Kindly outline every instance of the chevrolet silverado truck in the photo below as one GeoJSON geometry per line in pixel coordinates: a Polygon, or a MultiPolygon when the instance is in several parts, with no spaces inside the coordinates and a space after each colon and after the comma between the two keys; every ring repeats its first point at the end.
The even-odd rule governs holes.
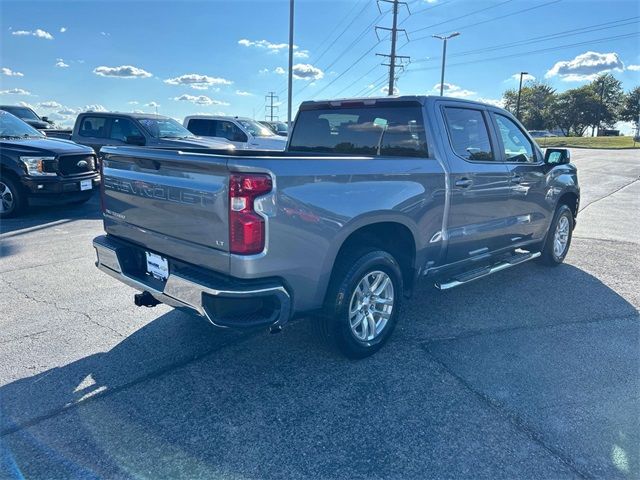
{"type": "Polygon", "coordinates": [[[21,215],[28,205],[41,204],[82,203],[90,199],[100,182],[100,178],[96,162],[96,156],[93,150],[70,141],[50,138],[10,113],[0,110],[0,219],[21,215]]]}
{"type": "Polygon", "coordinates": [[[444,291],[536,258],[548,265],[562,264],[569,248],[580,199],[576,167],[570,163],[569,152],[561,148],[541,151],[520,123],[508,111],[480,103],[444,97],[405,96],[302,103],[284,152],[234,152],[227,155],[110,147],[103,148],[102,204],[106,234],[94,239],[98,268],[141,292],[135,295],[136,305],[151,306],[161,303],[198,314],[217,326],[239,328],[269,327],[275,332],[294,318],[312,317],[317,333],[349,357],[362,358],[375,352],[387,341],[397,323],[403,298],[411,295],[417,282],[427,280],[444,291]]]}

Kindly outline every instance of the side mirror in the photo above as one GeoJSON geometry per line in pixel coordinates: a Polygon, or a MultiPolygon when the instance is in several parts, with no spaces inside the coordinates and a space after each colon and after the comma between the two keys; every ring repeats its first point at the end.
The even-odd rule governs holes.
{"type": "Polygon", "coordinates": [[[560,148],[547,148],[545,152],[544,163],[551,165],[557,165],[566,164],[570,163],[570,152],[568,149],[560,148]]]}
{"type": "Polygon", "coordinates": [[[41,116],[41,120],[48,123],[52,123],[48,118],[47,116],[43,116],[42,118],[41,116]]]}
{"type": "Polygon", "coordinates": [[[125,143],[130,144],[128,145],[144,146],[146,142],[145,138],[143,136],[137,135],[133,135],[131,136],[126,136],[125,139],[125,143]]]}

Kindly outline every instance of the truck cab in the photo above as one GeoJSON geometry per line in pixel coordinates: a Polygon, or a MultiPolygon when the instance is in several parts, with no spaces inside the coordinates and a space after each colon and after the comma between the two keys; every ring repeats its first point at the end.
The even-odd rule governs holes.
{"type": "Polygon", "coordinates": [[[173,119],[162,115],[111,112],[86,112],[78,115],[70,139],[78,143],[89,146],[97,153],[103,146],[122,146],[126,145],[143,146],[152,148],[197,149],[221,149],[226,150],[234,148],[232,144],[224,139],[220,140],[200,137],[194,135],[173,119]]]}
{"type": "Polygon", "coordinates": [[[242,117],[211,116],[203,115],[194,115],[185,117],[183,124],[193,134],[218,140],[231,142],[236,148],[244,150],[270,150],[281,151],[285,149],[287,138],[277,134],[271,129],[250,118],[242,117]]]}

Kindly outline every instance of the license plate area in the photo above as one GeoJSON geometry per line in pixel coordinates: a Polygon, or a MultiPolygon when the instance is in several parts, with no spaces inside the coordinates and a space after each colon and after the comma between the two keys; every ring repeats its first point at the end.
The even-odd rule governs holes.
{"type": "Polygon", "coordinates": [[[88,180],[81,180],[80,183],[80,191],[92,190],[92,180],[90,179],[86,179],[88,180]]]}
{"type": "Polygon", "coordinates": [[[167,280],[169,273],[169,268],[167,259],[159,255],[149,252],[145,252],[146,264],[146,273],[154,278],[163,282],[167,280]]]}

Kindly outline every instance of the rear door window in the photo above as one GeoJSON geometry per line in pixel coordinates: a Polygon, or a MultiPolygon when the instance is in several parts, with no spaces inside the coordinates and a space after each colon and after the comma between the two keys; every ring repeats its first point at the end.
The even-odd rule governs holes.
{"type": "Polygon", "coordinates": [[[428,157],[428,152],[421,105],[404,105],[343,107],[299,111],[292,134],[289,151],[382,156],[395,156],[428,157]]]}
{"type": "Polygon", "coordinates": [[[188,123],[188,130],[195,135],[200,136],[215,136],[216,121],[211,119],[190,119],[188,123]]]}
{"type": "Polygon", "coordinates": [[[488,127],[483,112],[480,110],[467,108],[451,107],[445,107],[445,121],[449,135],[451,145],[455,153],[459,156],[467,160],[476,161],[493,161],[497,158],[494,154],[490,140],[488,127]]]}
{"type": "Polygon", "coordinates": [[[107,125],[108,119],[105,117],[88,116],[83,118],[80,127],[79,131],[79,135],[84,137],[103,138],[107,138],[107,125]]]}

